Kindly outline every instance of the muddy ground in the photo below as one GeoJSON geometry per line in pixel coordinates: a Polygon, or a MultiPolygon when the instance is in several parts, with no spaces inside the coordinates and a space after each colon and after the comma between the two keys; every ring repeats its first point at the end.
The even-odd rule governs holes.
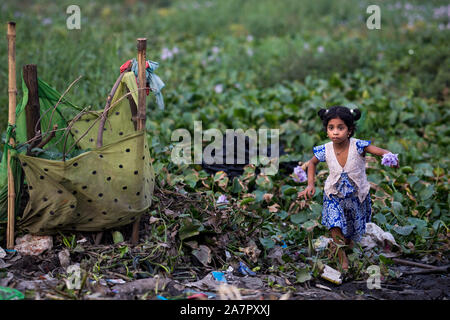
{"type": "MultiPolygon", "coordinates": [[[[183,201],[178,194],[156,190],[158,201],[154,203],[153,208],[165,208],[160,215],[149,213],[142,215],[140,226],[140,242],[134,246],[129,243],[132,225],[120,228],[123,241],[117,241],[109,231],[105,232],[101,242],[95,245],[96,233],[74,233],[54,235],[52,248],[36,256],[22,255],[17,252],[6,252],[6,256],[0,259],[0,286],[17,289],[29,300],[139,300],[173,299],[292,300],[407,300],[411,299],[428,300],[448,300],[450,295],[449,258],[448,242],[441,251],[421,256],[397,256],[405,260],[420,263],[420,267],[401,263],[391,263],[381,271],[380,288],[368,287],[368,274],[352,271],[344,276],[342,284],[338,285],[322,278],[316,273],[307,280],[300,280],[294,268],[311,270],[300,257],[301,246],[289,251],[290,260],[283,269],[285,263],[276,247],[262,259],[263,253],[257,247],[246,232],[237,228],[220,229],[205,236],[199,235],[181,242],[179,238],[180,227],[175,213],[183,211],[183,206],[194,205],[202,211],[202,198],[191,195],[183,201]],[[243,256],[261,267],[254,275],[244,274],[238,268],[243,256]],[[215,271],[222,271],[226,285],[213,277],[215,271]],[[230,254],[231,238],[235,246],[243,246],[230,254]],[[79,274],[68,272],[74,266],[79,267],[79,274]]],[[[209,218],[204,224],[210,226],[227,223],[226,219],[216,221],[216,212],[204,212],[209,218]]]]}
{"type": "MultiPolygon", "coordinates": [[[[113,256],[116,249],[123,248],[124,243],[95,245],[93,238],[83,243],[83,250],[69,250],[55,237],[55,244],[52,249],[38,256],[22,256],[16,252],[8,252],[6,257],[0,260],[0,286],[14,288],[23,293],[26,299],[36,300],[45,299],[113,300],[160,299],[210,299],[277,300],[281,299],[306,300],[399,300],[417,299],[422,300],[447,300],[450,296],[450,281],[448,270],[431,273],[426,269],[405,265],[392,265],[388,267],[395,276],[382,278],[380,282],[381,288],[368,289],[367,279],[354,279],[346,275],[342,284],[338,285],[317,277],[303,283],[297,283],[294,279],[276,272],[257,273],[253,276],[240,273],[235,269],[229,272],[224,272],[228,287],[215,280],[211,273],[214,269],[194,264],[180,268],[175,268],[170,275],[138,258],[142,251],[142,246],[129,246],[129,251],[120,258],[131,263],[119,263],[101,266],[100,260],[113,256]],[[68,279],[67,266],[78,262],[82,268],[80,289],[70,288],[66,281],[68,279]],[[69,260],[64,260],[62,252],[68,253],[69,260]]],[[[435,265],[448,265],[448,256],[435,265]]],[[[87,239],[86,234],[80,235],[80,239],[87,239]]]]}

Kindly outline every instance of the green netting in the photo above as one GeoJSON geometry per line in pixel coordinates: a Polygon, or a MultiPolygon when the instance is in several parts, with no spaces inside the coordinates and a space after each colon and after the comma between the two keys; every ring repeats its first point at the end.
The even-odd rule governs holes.
{"type": "MultiPolygon", "coordinates": [[[[41,125],[41,131],[45,133],[50,128],[51,130],[56,123],[61,130],[67,126],[66,118],[76,115],[81,109],[65,99],[62,98],[57,108],[52,112],[53,107],[57,104],[62,95],[39,78],[38,81],[38,92],[40,105],[41,125]]],[[[22,89],[23,97],[16,108],[16,125],[13,127],[9,125],[6,134],[6,141],[8,142],[10,137],[14,136],[17,145],[22,145],[27,142],[26,115],[24,111],[28,101],[28,89],[22,78],[22,89]]],[[[6,223],[7,219],[7,195],[8,191],[7,180],[7,152],[9,147],[6,142],[0,165],[0,223],[6,223]]],[[[11,148],[12,155],[10,164],[15,178],[16,202],[16,215],[19,208],[21,193],[22,171],[18,160],[15,156],[17,152],[15,149],[11,148]]],[[[55,136],[45,148],[56,148],[62,152],[63,140],[61,139],[64,131],[58,131],[55,136]]],[[[67,138],[67,142],[73,144],[74,140],[70,132],[67,138]]],[[[26,153],[26,147],[19,152],[26,153]]],[[[78,146],[75,146],[74,150],[79,150],[78,146]]]]}
{"type": "MultiPolygon", "coordinates": [[[[125,74],[112,100],[112,105],[128,92],[132,93],[129,99],[123,98],[109,110],[103,136],[103,147],[96,148],[99,120],[92,126],[93,122],[99,117],[102,111],[89,112],[74,122],[64,149],[64,139],[53,138],[54,142],[47,148],[56,148],[61,151],[66,151],[76,142],[76,147],[81,150],[89,150],[75,157],[65,160],[52,160],[29,156],[22,153],[16,154],[24,171],[30,197],[23,214],[17,224],[18,228],[33,234],[53,234],[59,231],[69,230],[86,231],[98,231],[129,224],[148,209],[151,204],[154,185],[154,173],[150,160],[145,131],[136,132],[131,110],[137,103],[137,88],[134,74],[130,72],[125,74]]],[[[51,124],[49,115],[45,115],[51,127],[56,120],[59,128],[64,128],[71,120],[65,120],[67,114],[80,109],[65,100],[53,114],[51,124]]],[[[43,88],[44,93],[49,88],[54,91],[52,98],[39,100],[47,107],[41,108],[41,113],[55,105],[61,95],[45,84],[43,88]]],[[[23,124],[17,123],[17,135],[23,134],[23,124]]],[[[41,86],[43,82],[39,81],[39,95],[41,96],[41,86]]],[[[24,136],[16,140],[24,142],[24,136]]]]}

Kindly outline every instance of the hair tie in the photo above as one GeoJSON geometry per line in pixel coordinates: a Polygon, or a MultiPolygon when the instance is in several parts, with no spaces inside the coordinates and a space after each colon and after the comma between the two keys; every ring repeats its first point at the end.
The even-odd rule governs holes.
{"type": "Polygon", "coordinates": [[[325,113],[326,115],[329,111],[329,109],[326,109],[325,113]]]}
{"type": "Polygon", "coordinates": [[[353,114],[354,113],[353,109],[350,109],[350,113],[353,114]]]}

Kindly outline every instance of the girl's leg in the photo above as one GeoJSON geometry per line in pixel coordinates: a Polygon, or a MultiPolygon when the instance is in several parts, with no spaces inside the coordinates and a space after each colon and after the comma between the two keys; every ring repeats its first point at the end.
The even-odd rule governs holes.
{"type": "Polygon", "coordinates": [[[350,239],[345,239],[345,243],[348,247],[348,249],[353,249],[354,247],[354,241],[350,239]]]}
{"type": "MultiPolygon", "coordinates": [[[[334,227],[330,229],[331,235],[335,243],[339,244],[340,245],[346,245],[346,240],[340,228],[338,227],[334,227]]],[[[343,270],[348,270],[348,260],[344,250],[344,248],[338,248],[338,253],[339,261],[341,265],[343,270]]]]}

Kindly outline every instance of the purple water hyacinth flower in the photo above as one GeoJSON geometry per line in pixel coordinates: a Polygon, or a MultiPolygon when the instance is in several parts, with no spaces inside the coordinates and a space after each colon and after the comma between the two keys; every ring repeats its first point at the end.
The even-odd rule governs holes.
{"type": "Polygon", "coordinates": [[[217,204],[224,204],[230,202],[227,199],[226,195],[223,195],[219,196],[219,197],[217,201],[217,204]]]}
{"type": "Polygon", "coordinates": [[[305,171],[299,166],[298,166],[294,168],[294,175],[293,179],[294,181],[300,183],[298,182],[303,182],[307,181],[307,175],[305,171]]]}
{"type": "Polygon", "coordinates": [[[384,154],[382,159],[381,164],[387,166],[392,167],[398,165],[398,154],[388,153],[386,154],[384,154]]]}
{"type": "Polygon", "coordinates": [[[53,23],[51,22],[53,22],[51,18],[45,18],[42,20],[42,24],[45,25],[49,25],[53,23]]]}
{"type": "Polygon", "coordinates": [[[170,59],[173,57],[173,54],[171,50],[165,47],[165,48],[162,49],[161,60],[165,60],[170,59]]]}
{"type": "Polygon", "coordinates": [[[215,46],[213,47],[212,48],[212,53],[215,54],[219,53],[220,49],[219,47],[215,46]]]}
{"type": "Polygon", "coordinates": [[[218,84],[214,87],[214,91],[219,94],[223,92],[223,86],[222,84],[218,84]]]}

